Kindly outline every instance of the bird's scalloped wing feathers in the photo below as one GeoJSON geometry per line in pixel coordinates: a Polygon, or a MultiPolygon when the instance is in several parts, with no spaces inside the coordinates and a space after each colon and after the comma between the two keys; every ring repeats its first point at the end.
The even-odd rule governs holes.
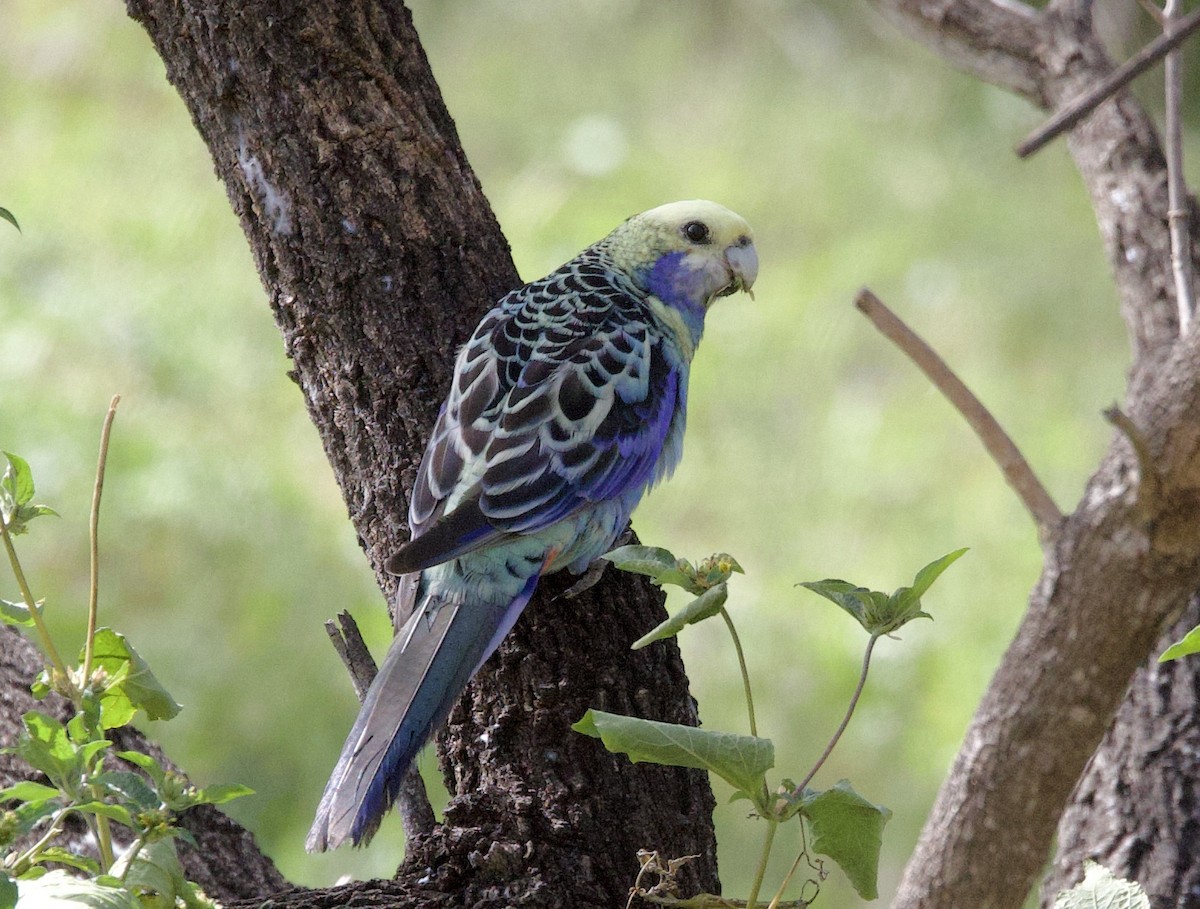
{"type": "Polygon", "coordinates": [[[416,571],[493,544],[510,534],[536,532],[589,505],[650,484],[682,394],[678,373],[665,358],[658,333],[628,284],[596,264],[577,263],[508,296],[485,318],[459,357],[454,382],[418,474],[409,516],[415,535],[386,565],[394,573],[416,571]]]}
{"type": "Polygon", "coordinates": [[[487,449],[487,467],[480,480],[479,508],[494,527],[510,532],[530,533],[555,523],[591,503],[618,498],[628,490],[649,485],[677,406],[678,374],[669,367],[647,324],[640,322],[611,327],[579,344],[566,362],[557,364],[548,380],[514,389],[510,397],[521,409],[510,406],[487,449]]]}

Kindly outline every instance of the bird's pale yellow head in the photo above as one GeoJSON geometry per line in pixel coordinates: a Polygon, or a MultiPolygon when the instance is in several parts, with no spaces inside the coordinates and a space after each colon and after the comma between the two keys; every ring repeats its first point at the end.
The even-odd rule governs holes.
{"type": "Polygon", "coordinates": [[[691,200],[666,204],[631,217],[602,241],[617,265],[665,303],[683,310],[702,311],[717,297],[744,290],[749,293],[757,276],[758,260],[751,229],[742,217],[721,205],[706,200],[691,200]]]}

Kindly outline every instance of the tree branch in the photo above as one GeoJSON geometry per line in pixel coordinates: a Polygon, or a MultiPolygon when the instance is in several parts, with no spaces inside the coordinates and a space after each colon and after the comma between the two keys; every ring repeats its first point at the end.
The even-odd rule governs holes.
{"type": "MultiPolygon", "coordinates": [[[[1151,122],[1129,93],[1117,93],[1076,125],[1067,142],[1089,192],[1118,287],[1134,353],[1125,405],[1154,463],[1164,493],[1148,515],[1138,502],[1125,439],[1116,440],[1054,542],[1019,631],[994,676],[909,863],[893,907],[1018,907],[1046,862],[1057,819],[1083,767],[1101,739],[1136,668],[1154,646],[1162,626],[1200,584],[1200,546],[1193,514],[1200,497],[1189,463],[1199,454],[1188,423],[1200,418],[1200,359],[1193,339],[1180,346],[1171,272],[1166,167],[1151,122]]],[[[988,19],[967,20],[982,3],[953,0],[932,3],[874,0],[903,21],[904,27],[957,65],[1052,109],[1064,107],[1111,73],[1113,68],[1094,32],[1087,0],[1059,0],[1039,12],[996,3],[988,19]],[[977,64],[960,59],[974,49],[981,55],[977,64]]]]}
{"type": "Polygon", "coordinates": [[[855,304],[885,336],[891,340],[908,356],[966,420],[1035,521],[1042,539],[1049,540],[1059,527],[1063,515],[1018,448],[991,413],[947,365],[942,358],[905,324],[869,289],[863,287],[856,296],[855,304]]]}
{"type": "Polygon", "coordinates": [[[1170,59],[1172,51],[1177,48],[1200,27],[1200,8],[1175,22],[1171,31],[1158,37],[1119,67],[1060,110],[1044,124],[1016,146],[1016,154],[1023,158],[1033,155],[1059,135],[1069,130],[1107,99],[1166,57],[1170,59]]]}
{"type": "Polygon", "coordinates": [[[1010,0],[870,0],[877,10],[901,31],[935,51],[953,65],[987,82],[1014,92],[1041,104],[1043,77],[1037,48],[1042,36],[1040,13],[1026,4],[1010,0]]]}
{"type": "Polygon", "coordinates": [[[892,907],[1019,907],[1045,862],[1058,817],[1082,769],[1109,724],[1131,675],[1159,636],[1162,626],[1200,583],[1200,528],[1193,511],[1200,496],[1193,470],[1200,447],[1192,428],[1200,418],[1200,345],[1189,343],[1164,371],[1160,382],[1139,402],[1137,423],[1154,457],[1165,492],[1153,514],[1142,513],[1124,441],[1116,442],[1086,490],[1082,506],[1066,520],[1031,598],[1030,607],[977,712],[908,867],[892,907]]]}

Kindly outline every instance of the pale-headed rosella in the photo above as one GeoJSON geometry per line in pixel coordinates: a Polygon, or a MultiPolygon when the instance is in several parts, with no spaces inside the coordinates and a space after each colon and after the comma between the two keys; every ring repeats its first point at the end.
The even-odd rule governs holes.
{"type": "Polygon", "coordinates": [[[420,465],[410,504],[411,540],[386,563],[388,571],[406,576],[400,612],[410,611],[368,692],[325,791],[306,843],[311,852],[369,840],[393,801],[407,768],[478,670],[513,626],[542,576],[565,567],[579,574],[614,545],[646,490],[673,471],[682,453],[689,368],[703,330],[706,311],[716,298],[751,288],[759,265],[751,231],[742,217],[710,201],[670,203],[633,217],[548,276],[507,294],[486,314],[457,358],[452,386],[420,465]]]}

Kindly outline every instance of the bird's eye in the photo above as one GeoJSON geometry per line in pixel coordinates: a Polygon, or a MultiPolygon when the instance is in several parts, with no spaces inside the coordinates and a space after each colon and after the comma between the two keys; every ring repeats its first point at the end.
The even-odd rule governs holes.
{"type": "Polygon", "coordinates": [[[702,244],[709,242],[710,238],[710,230],[707,225],[699,221],[692,221],[685,224],[682,229],[684,236],[693,243],[702,244]]]}

